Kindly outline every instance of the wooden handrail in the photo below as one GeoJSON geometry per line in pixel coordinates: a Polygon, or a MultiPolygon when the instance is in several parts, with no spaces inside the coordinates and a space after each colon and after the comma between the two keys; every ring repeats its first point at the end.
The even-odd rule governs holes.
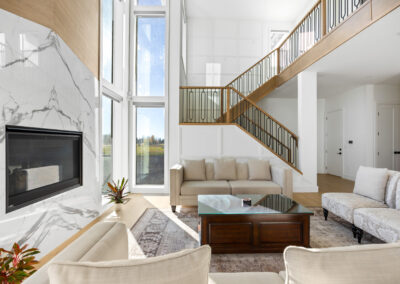
{"type": "Polygon", "coordinates": [[[217,86],[213,87],[207,86],[180,86],[180,89],[223,89],[227,88],[223,86],[217,86]]]}
{"type": "Polygon", "coordinates": [[[246,97],[233,87],[228,87],[231,89],[235,92],[241,97],[248,102],[254,107],[267,116],[276,123],[291,134],[297,142],[298,139],[298,136],[291,131],[281,123],[273,117],[258,106],[253,102],[246,97]]]}

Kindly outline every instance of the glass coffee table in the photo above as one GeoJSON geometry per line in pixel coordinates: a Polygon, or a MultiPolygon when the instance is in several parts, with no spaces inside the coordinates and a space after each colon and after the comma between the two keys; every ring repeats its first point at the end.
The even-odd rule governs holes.
{"type": "Polygon", "coordinates": [[[240,195],[198,195],[198,213],[201,218],[200,233],[200,241],[202,245],[207,244],[211,246],[213,253],[249,253],[282,252],[287,245],[295,245],[309,247],[310,241],[310,216],[313,215],[313,211],[305,207],[288,197],[278,194],[263,195],[255,194],[244,194],[240,195]]]}

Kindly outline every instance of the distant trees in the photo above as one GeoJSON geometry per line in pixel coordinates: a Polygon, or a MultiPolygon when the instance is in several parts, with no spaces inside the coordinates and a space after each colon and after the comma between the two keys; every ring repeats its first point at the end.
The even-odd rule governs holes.
{"type": "Polygon", "coordinates": [[[136,140],[137,144],[143,144],[143,143],[151,145],[155,145],[164,144],[164,139],[157,137],[156,137],[153,135],[150,136],[138,138],[136,140]]]}

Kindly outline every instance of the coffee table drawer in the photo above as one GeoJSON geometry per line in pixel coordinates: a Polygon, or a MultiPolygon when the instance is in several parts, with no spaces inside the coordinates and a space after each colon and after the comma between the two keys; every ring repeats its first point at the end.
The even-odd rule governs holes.
{"type": "Polygon", "coordinates": [[[294,243],[303,241],[303,225],[299,222],[292,222],[294,223],[286,222],[259,222],[259,237],[260,243],[286,243],[290,242],[294,243]]]}
{"type": "Polygon", "coordinates": [[[208,226],[209,226],[208,230],[209,234],[208,236],[210,245],[211,244],[251,244],[253,241],[253,226],[250,222],[248,223],[209,223],[208,226]]]}

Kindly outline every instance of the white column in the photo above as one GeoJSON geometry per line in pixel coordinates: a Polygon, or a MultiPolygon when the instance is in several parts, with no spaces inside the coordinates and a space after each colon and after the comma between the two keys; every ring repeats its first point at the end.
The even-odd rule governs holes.
{"type": "MultiPolygon", "coordinates": [[[[169,3],[169,67],[168,71],[169,89],[168,112],[169,117],[168,142],[169,142],[168,157],[169,161],[168,168],[170,167],[179,161],[179,151],[180,147],[179,132],[179,97],[181,77],[184,74],[181,74],[181,30],[182,4],[181,0],[171,0],[166,3],[169,3]]],[[[167,174],[167,180],[169,177],[169,170],[167,174]]]]}
{"type": "Polygon", "coordinates": [[[317,185],[317,73],[313,72],[303,72],[298,75],[298,128],[299,144],[298,148],[299,158],[299,167],[302,172],[305,179],[313,185],[317,185]]]}

